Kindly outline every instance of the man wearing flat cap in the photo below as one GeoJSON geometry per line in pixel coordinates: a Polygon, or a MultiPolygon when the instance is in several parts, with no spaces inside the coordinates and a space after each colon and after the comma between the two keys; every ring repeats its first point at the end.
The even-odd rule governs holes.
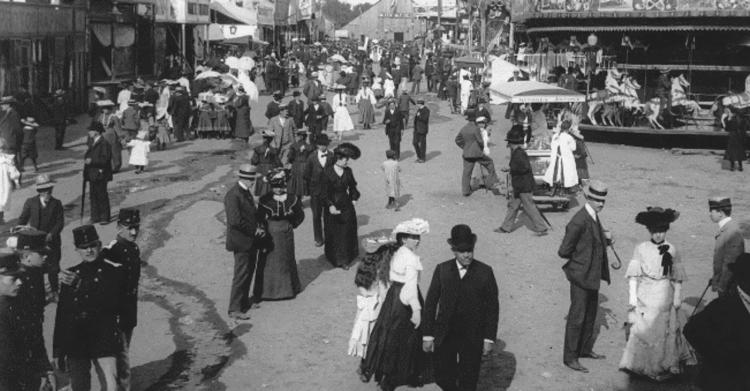
{"type": "Polygon", "coordinates": [[[424,304],[422,325],[423,337],[423,351],[435,353],[435,374],[437,386],[446,391],[476,391],[482,357],[490,353],[497,334],[499,314],[498,286],[492,268],[486,264],[474,259],[474,249],[477,237],[468,225],[460,224],[453,227],[448,242],[455,257],[436,266],[424,304]]]}
{"type": "Polygon", "coordinates": [[[124,293],[121,299],[123,307],[118,324],[118,328],[122,334],[123,348],[117,356],[117,381],[122,390],[130,390],[130,375],[129,348],[134,328],[137,324],[139,282],[141,274],[141,259],[140,250],[136,242],[140,229],[140,214],[138,209],[130,208],[124,208],[119,211],[117,223],[117,236],[102,251],[104,257],[112,262],[121,266],[125,275],[125,284],[124,293]]]}
{"type": "Polygon", "coordinates": [[[415,114],[413,138],[413,144],[417,158],[417,163],[424,163],[426,160],[426,138],[429,131],[429,124],[430,110],[425,106],[425,102],[422,98],[417,101],[417,110],[415,114]]]}
{"type": "Polygon", "coordinates": [[[16,225],[28,225],[38,230],[46,233],[45,238],[46,245],[49,249],[46,254],[45,268],[48,275],[52,299],[56,300],[59,286],[58,275],[61,256],[61,241],[60,234],[64,224],[64,211],[61,201],[52,196],[53,189],[55,184],[47,174],[39,174],[36,179],[36,189],[37,195],[29,198],[25,202],[16,225]]]}
{"type": "MultiPolygon", "coordinates": [[[[249,294],[253,276],[258,258],[256,240],[266,235],[264,228],[257,218],[256,206],[253,196],[253,191],[257,175],[256,168],[249,164],[244,164],[239,167],[238,181],[227,193],[224,199],[227,229],[226,242],[226,249],[234,253],[234,272],[230,296],[228,312],[230,318],[237,320],[247,320],[251,317],[247,313],[251,305],[249,294]]],[[[256,300],[260,300],[262,292],[262,273],[256,273],[255,282],[253,286],[253,296],[256,300]]]]}
{"type": "Polygon", "coordinates": [[[731,218],[732,210],[732,206],[730,198],[722,196],[709,198],[709,215],[712,221],[718,224],[719,230],[715,237],[715,243],[713,261],[713,276],[711,280],[712,290],[720,296],[733,291],[736,284],[733,278],[731,269],[729,267],[739,255],[745,252],[744,241],[738,223],[731,218]]]}
{"type": "Polygon", "coordinates": [[[22,378],[19,370],[22,363],[21,357],[25,356],[25,349],[23,335],[24,331],[19,323],[19,316],[23,309],[16,304],[16,298],[22,285],[21,277],[23,273],[18,256],[12,249],[0,249],[0,390],[19,390],[22,386],[22,378]]]}
{"type": "Polygon", "coordinates": [[[609,265],[606,250],[607,246],[612,243],[611,235],[602,228],[599,215],[604,206],[608,190],[606,185],[598,180],[592,180],[585,192],[587,202],[573,217],[566,227],[564,237],[557,254],[568,261],[562,266],[570,285],[570,298],[571,302],[566,323],[564,353],[563,361],[566,366],[576,371],[587,373],[588,369],[579,363],[579,358],[604,359],[605,357],[594,352],[595,334],[594,330],[598,306],[598,294],[601,279],[610,284],[609,265]]]}
{"type": "Polygon", "coordinates": [[[107,183],[112,180],[112,150],[110,145],[102,136],[104,129],[102,124],[98,122],[92,122],[88,130],[88,148],[85,154],[84,161],[84,180],[89,182],[91,207],[90,210],[92,224],[99,223],[104,224],[108,224],[110,220],[110,205],[107,187],[107,183]]]}
{"type": "Polygon", "coordinates": [[[470,184],[475,164],[480,164],[488,173],[485,180],[485,186],[489,189],[496,195],[500,195],[498,187],[499,183],[492,158],[484,154],[484,143],[479,126],[486,123],[486,118],[480,117],[468,122],[460,131],[455,139],[456,145],[463,150],[462,157],[463,157],[462,194],[465,196],[470,196],[472,192],[470,184]]]}
{"type": "Polygon", "coordinates": [[[73,229],[74,244],[82,262],[75,266],[61,272],[60,277],[62,283],[53,336],[53,353],[58,369],[69,372],[72,390],[89,390],[91,386],[91,365],[95,366],[100,375],[100,389],[113,390],[117,389],[117,376],[116,357],[122,350],[122,337],[118,324],[123,309],[122,300],[124,296],[126,278],[122,266],[105,258],[97,231],[93,225],[84,225],[73,229]]]}
{"type": "Polygon", "coordinates": [[[44,281],[44,272],[45,260],[48,249],[46,243],[46,233],[29,227],[14,234],[16,251],[24,270],[21,287],[15,301],[19,308],[23,309],[19,314],[18,321],[23,345],[25,349],[25,354],[19,357],[22,387],[18,390],[39,390],[41,383],[48,384],[54,377],[45,345],[43,324],[44,320],[46,300],[44,281]]]}
{"type": "Polygon", "coordinates": [[[705,309],[690,319],[684,328],[684,333],[690,344],[701,357],[701,369],[697,382],[701,389],[707,391],[743,391],[750,390],[750,340],[747,335],[750,328],[750,254],[742,253],[727,267],[734,275],[737,286],[726,292],[721,296],[707,305],[705,309]]]}

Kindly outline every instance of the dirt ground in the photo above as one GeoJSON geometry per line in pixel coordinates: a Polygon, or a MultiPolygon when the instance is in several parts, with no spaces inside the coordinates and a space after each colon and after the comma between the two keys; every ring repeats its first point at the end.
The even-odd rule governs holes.
{"type": "MultiPolygon", "coordinates": [[[[452,140],[466,121],[449,113],[447,104],[428,95],[428,106],[432,112],[427,163],[418,165],[411,144],[411,129],[407,130],[402,144],[402,211],[385,210],[384,182],[380,168],[388,144],[381,125],[371,130],[357,129],[344,137],[362,148],[362,157],[351,164],[363,197],[357,205],[360,238],[387,233],[400,221],[416,216],[430,221],[431,233],[424,236],[419,250],[425,270],[420,279],[420,289],[426,293],[435,265],[452,257],[446,241],[453,224],[468,223],[479,237],[475,257],[493,267],[499,284],[501,313],[496,349],[483,365],[479,390],[688,390],[692,374],[660,385],[631,377],[617,370],[625,342],[622,328],[627,304],[627,285],[623,275],[636,244],[649,238],[646,229],[634,223],[635,214],[649,206],[672,207],[682,212],[667,236],[682,255],[689,278],[684,287],[686,310],[691,312],[710,276],[714,235],[718,228],[708,218],[707,197],[719,193],[731,196],[739,219],[750,211],[749,186],[743,174],[722,170],[719,157],[711,155],[680,155],[663,150],[591,143],[587,146],[595,162],[589,166],[591,176],[609,184],[609,194],[601,219],[617,240],[614,246],[625,266],[612,274],[612,284],[601,286],[596,351],[607,356],[605,361],[582,360],[592,373],[576,373],[562,366],[562,346],[569,287],[561,268],[564,262],[556,254],[567,222],[582,204],[582,198],[568,211],[544,211],[554,229],[546,237],[537,237],[523,227],[510,235],[493,233],[505,216],[506,199],[481,190],[466,198],[460,193],[461,152],[452,140]]],[[[235,179],[231,172],[250,155],[241,142],[225,140],[201,140],[174,145],[169,151],[152,153],[152,164],[145,175],[135,176],[131,169],[118,175],[110,186],[114,212],[121,206],[139,206],[144,217],[141,248],[148,263],[142,280],[140,316],[131,353],[137,390],[185,389],[228,390],[375,390],[375,384],[361,384],[355,373],[358,361],[345,355],[355,309],[354,270],[332,269],[313,240],[309,209],[301,226],[295,232],[297,260],[304,289],[295,300],[268,302],[251,311],[251,322],[235,326],[226,315],[233,259],[224,247],[223,195],[235,179]]],[[[68,224],[63,232],[64,267],[78,263],[73,252],[71,231],[78,223],[82,145],[72,141],[72,150],[49,156],[44,168],[60,183],[54,193],[66,205],[68,224]]],[[[498,171],[508,163],[508,152],[503,141],[509,125],[502,117],[505,107],[493,107],[493,157],[498,171]]],[[[13,197],[18,200],[5,219],[17,218],[23,199],[34,193],[28,184],[13,197]]],[[[263,115],[267,97],[252,108],[256,129],[265,126],[263,115]]],[[[49,345],[55,305],[49,306],[46,325],[49,345]]],[[[114,224],[98,227],[103,238],[114,236],[114,224]]],[[[423,387],[424,391],[438,390],[434,384],[423,387]]]]}

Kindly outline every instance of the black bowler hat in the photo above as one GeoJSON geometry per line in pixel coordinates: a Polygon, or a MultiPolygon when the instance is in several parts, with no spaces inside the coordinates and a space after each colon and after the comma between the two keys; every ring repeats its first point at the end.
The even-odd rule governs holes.
{"type": "Polygon", "coordinates": [[[325,134],[321,134],[319,135],[318,135],[315,141],[315,144],[318,145],[324,145],[326,146],[330,144],[330,140],[328,136],[325,134]]]}
{"type": "Polygon", "coordinates": [[[93,225],[84,225],[73,229],[74,240],[74,244],[76,248],[86,248],[98,243],[100,239],[96,230],[93,225]]]}
{"type": "Polygon", "coordinates": [[[728,208],[732,206],[731,203],[731,199],[728,197],[721,196],[717,196],[715,197],[711,197],[708,201],[709,205],[709,209],[719,209],[728,208]]]}
{"type": "Polygon", "coordinates": [[[95,131],[99,133],[104,133],[105,131],[104,127],[102,123],[98,121],[92,121],[88,128],[89,131],[95,131]]]}
{"type": "Polygon", "coordinates": [[[17,238],[16,250],[27,250],[37,252],[44,252],[50,249],[46,246],[46,233],[42,231],[33,228],[20,231],[16,234],[17,238]]]}
{"type": "Polygon", "coordinates": [[[118,217],[118,224],[129,228],[136,227],[140,226],[140,214],[138,209],[130,208],[123,208],[125,209],[120,209],[118,217]]]}
{"type": "Polygon", "coordinates": [[[476,234],[472,233],[471,229],[468,225],[462,224],[454,226],[451,230],[451,237],[447,241],[451,246],[454,251],[462,252],[473,251],[477,238],[476,234]]]}
{"type": "Polygon", "coordinates": [[[0,251],[0,275],[13,276],[17,276],[23,273],[23,270],[20,263],[20,259],[17,253],[10,250],[4,249],[0,251]]]}

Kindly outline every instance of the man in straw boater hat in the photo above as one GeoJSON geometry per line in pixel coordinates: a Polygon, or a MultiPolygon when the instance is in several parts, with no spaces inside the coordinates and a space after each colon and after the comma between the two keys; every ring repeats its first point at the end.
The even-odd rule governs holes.
{"type": "Polygon", "coordinates": [[[320,134],[314,142],[316,146],[317,150],[308,155],[306,167],[303,175],[309,187],[310,203],[315,245],[319,247],[324,245],[323,222],[322,222],[325,205],[323,201],[323,195],[324,189],[321,180],[321,176],[324,170],[334,164],[334,157],[332,152],[327,148],[330,143],[327,134],[320,134]]]}
{"type": "Polygon", "coordinates": [[[422,325],[423,335],[423,351],[428,352],[435,352],[435,371],[436,383],[444,390],[476,390],[482,358],[490,353],[497,335],[499,312],[498,288],[492,267],[474,258],[474,250],[477,237],[468,225],[460,224],[452,228],[450,237],[447,241],[454,255],[452,259],[441,263],[436,267],[424,304],[422,325]]]}
{"type": "Polygon", "coordinates": [[[507,145],[511,149],[510,168],[511,181],[513,192],[513,199],[508,203],[508,207],[505,218],[501,226],[495,230],[495,232],[506,233],[512,232],[517,228],[516,219],[520,210],[523,210],[529,218],[536,234],[540,236],[547,234],[548,226],[541,215],[534,202],[533,197],[535,182],[529,158],[523,147],[525,134],[521,125],[516,124],[511,128],[506,137],[507,145]]]}
{"type": "Polygon", "coordinates": [[[72,390],[89,390],[91,386],[91,367],[93,363],[99,375],[101,389],[112,390],[117,389],[117,375],[116,356],[122,351],[123,345],[122,337],[118,324],[123,309],[122,302],[125,291],[125,274],[121,266],[106,259],[102,251],[102,244],[94,225],[84,225],[73,229],[74,244],[82,262],[60,273],[61,289],[56,315],[53,339],[53,356],[59,369],[69,372],[72,390]]]}
{"type": "Polygon", "coordinates": [[[720,296],[733,292],[736,284],[733,278],[731,269],[729,267],[739,255],[745,252],[744,241],[738,223],[732,219],[732,205],[729,197],[721,196],[717,196],[709,199],[709,215],[712,221],[718,224],[719,230],[715,237],[715,243],[713,259],[713,276],[711,280],[712,290],[720,296]]]}
{"type": "Polygon", "coordinates": [[[750,390],[750,340],[747,335],[750,328],[750,254],[742,253],[728,267],[736,279],[737,287],[707,305],[705,309],[690,319],[684,329],[684,333],[690,344],[700,356],[702,365],[697,382],[703,391],[743,391],[750,390]]]}
{"type": "Polygon", "coordinates": [[[588,369],[580,364],[579,358],[604,359],[605,357],[592,351],[595,340],[594,328],[598,310],[598,294],[601,279],[610,284],[609,266],[606,249],[612,242],[612,235],[603,229],[598,216],[604,206],[608,190],[606,185],[598,180],[592,180],[585,192],[587,202],[573,217],[566,226],[565,235],[558,251],[559,256],[567,260],[563,268],[570,285],[570,296],[571,302],[566,323],[564,353],[563,361],[566,366],[574,370],[587,373],[588,369]]]}
{"type": "MultiPolygon", "coordinates": [[[[249,297],[250,287],[258,260],[258,254],[254,241],[265,236],[265,230],[259,222],[256,215],[256,206],[253,196],[253,191],[257,175],[255,167],[249,164],[244,164],[239,167],[238,176],[238,181],[227,193],[224,200],[227,230],[226,241],[226,249],[234,253],[234,270],[228,310],[229,317],[235,320],[247,320],[251,317],[247,313],[252,304],[249,297]]],[[[255,299],[260,300],[262,276],[260,273],[256,273],[253,289],[255,299]]]]}
{"type": "Polygon", "coordinates": [[[25,201],[21,214],[18,219],[17,225],[28,225],[38,230],[45,232],[45,242],[48,247],[46,262],[46,270],[50,284],[51,298],[56,302],[59,285],[58,280],[59,267],[61,256],[61,239],[60,234],[64,225],[64,210],[61,201],[52,196],[53,189],[55,184],[47,174],[39,174],[36,179],[36,189],[37,195],[29,198],[25,201]]]}

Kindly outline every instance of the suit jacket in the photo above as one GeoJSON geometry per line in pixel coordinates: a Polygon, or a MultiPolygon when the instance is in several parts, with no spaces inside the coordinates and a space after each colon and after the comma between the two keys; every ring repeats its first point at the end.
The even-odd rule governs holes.
{"type": "Polygon", "coordinates": [[[400,111],[409,111],[410,107],[410,103],[412,104],[416,104],[414,100],[407,94],[402,94],[398,97],[397,106],[397,110],[400,111]]]}
{"type": "Polygon", "coordinates": [[[471,122],[465,125],[460,131],[455,140],[456,145],[463,149],[463,158],[466,159],[479,158],[484,156],[483,152],[484,144],[479,127],[475,123],[471,122]]]}
{"type": "Polygon", "coordinates": [[[292,100],[288,105],[288,109],[289,115],[294,121],[297,128],[301,128],[303,126],[305,117],[305,106],[303,101],[292,100]]]}
{"type": "Polygon", "coordinates": [[[281,123],[280,116],[276,116],[271,119],[270,126],[271,130],[276,134],[271,145],[279,151],[280,159],[282,165],[289,163],[289,148],[294,141],[294,137],[296,127],[293,118],[286,118],[283,126],[281,123]]]}
{"type": "Polygon", "coordinates": [[[85,166],[84,171],[87,180],[97,180],[112,181],[112,150],[110,144],[102,137],[100,137],[94,141],[90,140],[88,149],[85,154],[85,159],[91,159],[91,163],[85,166]]]}
{"type": "Polygon", "coordinates": [[[305,123],[309,129],[315,128],[319,130],[322,129],[324,120],[327,115],[323,107],[320,105],[318,105],[317,110],[314,105],[310,105],[305,111],[306,119],[305,123]]]}
{"type": "Polygon", "coordinates": [[[310,100],[320,97],[323,91],[318,81],[313,80],[309,80],[303,88],[303,94],[310,100]]]}
{"type": "Polygon", "coordinates": [[[437,347],[441,344],[449,332],[461,330],[472,339],[469,343],[476,343],[481,345],[484,338],[492,341],[496,339],[499,315],[498,287],[491,267],[477,260],[472,262],[461,280],[455,258],[439,264],[436,268],[424,303],[422,326],[424,336],[434,336],[437,347]],[[464,294],[459,303],[459,295],[462,290],[464,294]]]}
{"type": "Polygon", "coordinates": [[[234,252],[245,252],[250,251],[253,245],[256,230],[259,226],[257,218],[256,207],[252,193],[252,189],[245,190],[237,183],[225,194],[224,204],[225,208],[227,229],[226,242],[226,250],[234,252]]]}
{"type": "Polygon", "coordinates": [[[38,195],[27,199],[24,204],[22,211],[17,223],[19,225],[28,225],[52,235],[51,245],[59,247],[61,243],[60,233],[64,225],[64,211],[61,201],[53,197],[51,197],[43,209],[38,195]]]}
{"type": "Polygon", "coordinates": [[[190,98],[186,92],[176,91],[170,98],[168,106],[168,110],[169,114],[173,116],[178,121],[186,121],[190,115],[191,111],[190,98]]]}
{"type": "Polygon", "coordinates": [[[521,193],[533,193],[535,182],[532,169],[530,163],[527,153],[523,148],[519,147],[511,151],[510,166],[511,182],[515,196],[517,197],[521,193]]]}
{"type": "Polygon", "coordinates": [[[430,111],[426,106],[417,110],[415,115],[414,124],[414,133],[419,134],[427,134],[429,130],[429,121],[430,111]]]}
{"type": "Polygon", "coordinates": [[[400,141],[403,129],[403,116],[398,110],[394,110],[392,114],[387,108],[385,111],[383,122],[386,126],[385,127],[385,134],[389,137],[395,138],[400,141]]]}
{"type": "Polygon", "coordinates": [[[324,191],[321,175],[327,167],[331,167],[334,163],[333,154],[331,151],[327,151],[327,155],[325,165],[321,165],[318,156],[318,150],[316,149],[309,153],[307,158],[307,162],[303,176],[309,187],[310,195],[313,196],[322,196],[324,191]]]}
{"type": "Polygon", "coordinates": [[[121,266],[125,274],[124,287],[124,294],[121,300],[122,309],[118,324],[121,330],[130,331],[137,325],[137,315],[139,282],[141,274],[141,262],[140,249],[136,243],[127,241],[118,237],[114,240],[102,250],[105,258],[121,266]]]}
{"type": "Polygon", "coordinates": [[[703,390],[740,391],[750,390],[750,336],[747,331],[750,327],[750,315],[741,300],[736,290],[725,296],[715,299],[702,311],[690,319],[684,328],[684,334],[692,346],[702,357],[702,368],[697,382],[703,390]]]}
{"type": "Polygon", "coordinates": [[[609,265],[606,251],[607,243],[602,227],[591,217],[584,206],[575,214],[566,227],[565,235],[558,251],[559,256],[568,260],[563,269],[569,281],[584,289],[598,290],[600,286],[600,279],[610,283],[609,265]]]}
{"type": "Polygon", "coordinates": [[[15,109],[11,108],[6,111],[0,111],[0,139],[5,142],[5,146],[1,147],[5,150],[15,152],[17,135],[22,132],[19,113],[15,109]]]}
{"type": "Polygon", "coordinates": [[[712,286],[723,291],[727,290],[734,282],[732,277],[732,273],[728,268],[729,264],[734,263],[737,257],[745,251],[744,242],[739,226],[735,220],[731,219],[721,228],[716,236],[715,246],[713,260],[713,269],[712,286]]]}

